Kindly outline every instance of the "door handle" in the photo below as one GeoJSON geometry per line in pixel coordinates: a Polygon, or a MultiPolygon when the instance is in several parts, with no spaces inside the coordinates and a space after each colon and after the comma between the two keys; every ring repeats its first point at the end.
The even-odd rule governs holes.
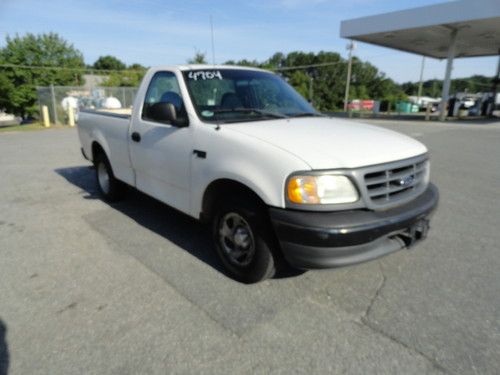
{"type": "Polygon", "coordinates": [[[140,142],[141,138],[140,134],[136,132],[133,132],[131,135],[131,139],[135,142],[140,142]]]}
{"type": "Polygon", "coordinates": [[[193,154],[199,158],[205,159],[207,154],[206,151],[196,150],[197,149],[193,150],[193,154]]]}

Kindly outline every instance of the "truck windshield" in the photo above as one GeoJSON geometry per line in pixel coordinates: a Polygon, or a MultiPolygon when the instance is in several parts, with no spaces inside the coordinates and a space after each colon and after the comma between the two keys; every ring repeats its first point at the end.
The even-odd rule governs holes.
{"type": "Polygon", "coordinates": [[[238,69],[207,69],[203,70],[191,70],[183,72],[185,81],[194,106],[201,119],[206,122],[229,123],[235,122],[304,116],[321,116],[315,109],[286,82],[277,75],[262,71],[238,69]]]}

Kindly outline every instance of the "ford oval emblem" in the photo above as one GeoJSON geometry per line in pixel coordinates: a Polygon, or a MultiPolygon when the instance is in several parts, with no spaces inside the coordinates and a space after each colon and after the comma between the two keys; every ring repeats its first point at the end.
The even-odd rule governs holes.
{"type": "Polygon", "coordinates": [[[414,180],[414,176],[413,175],[409,175],[404,177],[399,180],[399,185],[403,187],[406,187],[412,184],[414,180]]]}

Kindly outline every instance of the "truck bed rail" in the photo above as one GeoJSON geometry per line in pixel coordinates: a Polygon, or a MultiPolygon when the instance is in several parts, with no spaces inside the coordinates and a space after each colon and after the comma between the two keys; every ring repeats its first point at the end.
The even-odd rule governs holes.
{"type": "Polygon", "coordinates": [[[126,119],[130,119],[131,115],[131,109],[126,108],[128,109],[103,109],[97,110],[83,109],[79,111],[81,112],[88,113],[97,115],[101,115],[110,117],[114,117],[126,119]]]}

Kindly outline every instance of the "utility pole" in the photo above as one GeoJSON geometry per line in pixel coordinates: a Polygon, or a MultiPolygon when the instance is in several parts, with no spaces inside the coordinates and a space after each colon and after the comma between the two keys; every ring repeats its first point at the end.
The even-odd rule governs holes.
{"type": "Polygon", "coordinates": [[[348,57],[348,69],[347,74],[346,85],[344,103],[344,111],[347,111],[348,106],[349,92],[351,77],[352,57],[352,52],[355,48],[355,44],[352,40],[346,47],[347,48],[349,52],[348,57]]]}
{"type": "Polygon", "coordinates": [[[313,84],[314,78],[311,76],[309,76],[309,101],[313,106],[313,84]]]}
{"type": "Polygon", "coordinates": [[[422,57],[421,67],[419,84],[417,96],[417,105],[420,106],[419,102],[422,95],[423,81],[423,75],[425,63],[425,56],[422,57]]]}

